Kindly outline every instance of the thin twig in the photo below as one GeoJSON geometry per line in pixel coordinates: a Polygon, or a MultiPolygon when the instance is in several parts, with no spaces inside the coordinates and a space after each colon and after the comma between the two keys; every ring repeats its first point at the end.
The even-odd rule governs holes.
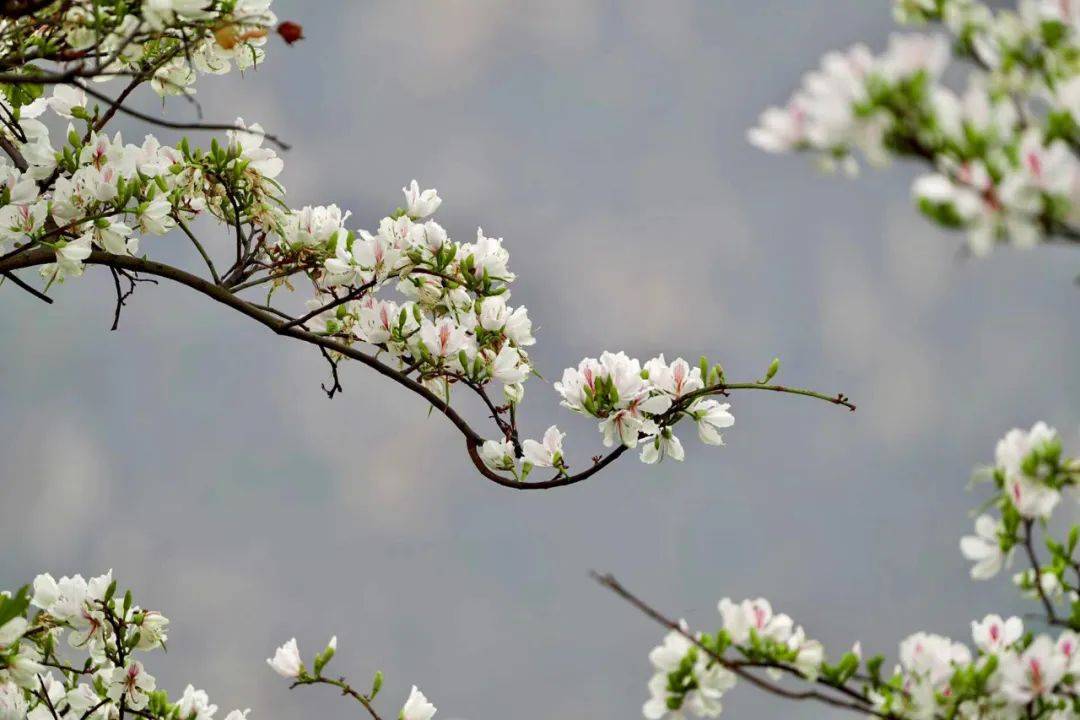
{"type": "Polygon", "coordinates": [[[355,690],[342,678],[337,679],[319,677],[302,680],[298,680],[291,685],[289,689],[304,685],[324,684],[339,688],[341,691],[342,695],[351,696],[361,704],[367,711],[373,720],[382,720],[382,719],[372,705],[370,698],[355,690]]]}
{"type": "Polygon", "coordinates": [[[10,280],[16,285],[30,294],[48,304],[53,304],[53,299],[29,285],[12,272],[3,271],[2,276],[10,280]]]}
{"type": "MultiPolygon", "coordinates": [[[[268,132],[239,127],[235,124],[217,123],[205,123],[201,122],[189,123],[170,121],[147,114],[117,103],[115,107],[119,112],[160,127],[182,130],[207,131],[231,131],[249,133],[260,136],[274,144],[284,151],[289,151],[291,147],[277,136],[268,132]]],[[[89,85],[72,80],[69,84],[78,87],[91,96],[108,103],[116,103],[115,99],[90,87],[89,85]]]]}

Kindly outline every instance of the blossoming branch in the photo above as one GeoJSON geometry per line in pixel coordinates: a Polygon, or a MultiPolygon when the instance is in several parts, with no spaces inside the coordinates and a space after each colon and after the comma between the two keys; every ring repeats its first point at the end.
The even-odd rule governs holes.
{"type": "MultiPolygon", "coordinates": [[[[219,706],[212,704],[206,692],[188,684],[179,698],[170,698],[137,657],[167,646],[169,621],[162,613],[135,605],[131,591],[119,595],[111,572],[86,580],[80,575],[57,579],[45,573],[15,593],[0,593],[0,720],[124,720],[125,716],[150,720],[214,720],[219,706]]],[[[295,639],[283,645],[267,663],[280,675],[294,680],[294,685],[322,684],[333,685],[360,702],[375,720],[382,720],[373,704],[382,684],[382,673],[377,673],[367,695],[354,690],[343,679],[323,677],[323,670],[335,653],[336,637],[314,658],[310,672],[301,660],[295,639]]],[[[399,720],[431,720],[436,710],[414,685],[399,715],[399,720]]],[[[224,720],[246,720],[249,710],[233,710],[224,720]]]]}
{"type": "Polygon", "coordinates": [[[1080,244],[1080,61],[1080,5],[1069,0],[1021,0],[1015,10],[992,10],[980,0],[894,0],[895,17],[905,24],[931,25],[934,32],[895,34],[880,56],[860,42],[844,52],[829,52],[784,107],[767,109],[748,137],[754,145],[773,154],[794,151],[813,153],[827,170],[839,166],[852,175],[857,171],[856,151],[873,165],[884,165],[894,158],[914,158],[931,166],[932,171],[915,180],[912,191],[921,211],[939,226],[965,230],[972,253],[982,256],[1004,242],[1024,249],[1046,242],[1080,244]],[[966,86],[953,89],[942,80],[951,63],[966,71],[966,86]]]}
{"type": "MultiPolygon", "coordinates": [[[[360,362],[424,398],[462,433],[470,461],[484,477],[506,487],[543,489],[579,483],[636,447],[644,463],[684,459],[685,449],[676,426],[691,423],[704,444],[722,445],[722,431],[735,423],[727,396],[736,391],[759,390],[810,397],[854,409],[848,398],[774,383],[778,360],[757,380],[730,382],[720,364],[656,357],[642,362],[622,352],[605,352],[566,370],[554,386],[565,407],[596,422],[606,450],[575,468],[564,450],[565,433],[553,425],[538,440],[523,437],[519,412],[528,379],[536,373],[528,352],[535,340],[528,309],[510,301],[514,274],[503,240],[478,229],[472,242],[455,241],[433,217],[443,199],[414,180],[404,188],[403,203],[368,230],[349,226],[350,214],[334,205],[290,209],[280,179],[285,165],[271,144],[280,142],[257,124],[214,125],[167,122],[128,109],[124,101],[144,83],[161,96],[191,97],[198,76],[257,67],[276,20],[268,0],[67,0],[42,4],[34,13],[0,18],[0,125],[0,276],[48,303],[55,288],[97,265],[111,272],[116,293],[113,329],[139,283],[155,277],[171,280],[228,306],[277,333],[316,346],[329,364],[332,380],[323,388],[331,398],[341,390],[339,363],[347,359],[360,362]],[[205,150],[185,138],[173,147],[149,135],[138,145],[105,131],[111,119],[124,112],[165,127],[226,131],[205,150]],[[189,244],[198,272],[149,259],[146,238],[170,233],[189,244]],[[472,396],[493,423],[486,431],[475,429],[453,403],[455,390],[472,396]],[[206,246],[192,229],[195,218],[211,218],[229,230],[230,239],[221,247],[206,246]],[[301,284],[310,290],[302,311],[289,310],[286,300],[301,284]],[[39,272],[38,286],[20,272],[34,268],[39,272]],[[547,478],[531,475],[537,468],[547,469],[547,478]]],[[[278,33],[289,42],[303,36],[297,25],[281,24],[278,33]]]]}
{"type": "Polygon", "coordinates": [[[1054,538],[1046,525],[1063,494],[1080,484],[1080,459],[1065,456],[1057,431],[1040,422],[1029,430],[1013,429],[997,444],[994,466],[978,475],[992,484],[993,492],[983,507],[999,515],[981,514],[976,521],[976,534],[961,539],[961,552],[975,562],[971,575],[978,580],[995,576],[1019,550],[1028,566],[1012,578],[1024,596],[1037,601],[1042,611],[1036,624],[1059,629],[1057,634],[1026,632],[1023,619],[991,614],[971,623],[973,648],[932,632],[918,631],[900,642],[898,663],[888,671],[883,654],[865,658],[860,642],[831,662],[823,645],[764,599],[719,600],[720,628],[714,633],[693,632],[687,624],[661,614],[608,575],[595,575],[600,583],[670,630],[663,642],[648,655],[654,671],[643,713],[648,720],[677,719],[686,711],[700,717],[718,717],[722,710],[722,696],[741,681],[785,699],[807,700],[885,720],[949,720],[957,718],[988,720],[1063,720],[1080,716],[1080,525],[1073,525],[1065,538],[1054,538]],[[1049,555],[1040,558],[1040,544],[1049,555]]]}

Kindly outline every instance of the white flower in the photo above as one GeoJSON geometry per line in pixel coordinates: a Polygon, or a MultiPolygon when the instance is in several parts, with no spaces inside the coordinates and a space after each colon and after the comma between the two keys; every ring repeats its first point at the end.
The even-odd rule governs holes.
{"type": "Polygon", "coordinates": [[[362,230],[359,238],[354,240],[352,250],[352,255],[356,263],[365,270],[374,274],[377,279],[384,280],[398,265],[401,258],[401,250],[394,245],[393,238],[383,234],[372,235],[362,230]]]}
{"type": "Polygon", "coordinates": [[[0,208],[0,242],[24,242],[30,239],[32,235],[42,228],[46,219],[48,208],[46,202],[37,202],[32,204],[11,204],[0,208]]]}
{"type": "Polygon", "coordinates": [[[418,183],[414,178],[408,187],[402,188],[406,202],[406,214],[413,219],[421,219],[429,216],[436,211],[442,202],[435,189],[420,190],[418,183]]]}
{"type": "Polygon", "coordinates": [[[143,611],[143,620],[139,627],[140,638],[137,648],[141,650],[149,650],[159,646],[163,647],[168,638],[167,630],[170,620],[157,611],[143,611]]]}
{"type": "Polygon", "coordinates": [[[815,681],[820,672],[820,667],[824,660],[824,647],[819,641],[806,638],[803,628],[801,626],[796,629],[787,642],[789,648],[795,650],[797,654],[793,664],[805,678],[811,681],[815,681]]]}
{"type": "Polygon", "coordinates": [[[694,645],[685,635],[689,631],[685,621],[680,620],[679,625],[682,632],[672,630],[666,634],[661,644],[650,651],[648,658],[656,670],[660,671],[665,674],[669,673],[677,669],[682,660],[694,645]]]}
{"type": "Polygon", "coordinates": [[[41,275],[50,281],[63,282],[64,278],[68,276],[79,277],[83,272],[83,261],[89,257],[92,251],[90,235],[86,235],[68,242],[58,241],[55,253],[56,261],[42,267],[41,275]]]}
{"type": "MultiPolygon", "coordinates": [[[[404,251],[416,246],[422,246],[427,236],[420,225],[413,222],[411,218],[406,215],[395,219],[386,216],[381,220],[377,235],[389,246],[399,250],[404,251]]],[[[362,237],[365,231],[361,231],[362,237]]]]}
{"type": "Polygon", "coordinates": [[[216,705],[211,704],[207,693],[202,690],[196,690],[190,683],[185,689],[178,705],[178,709],[181,720],[211,720],[218,709],[216,705]]]}
{"type": "Polygon", "coordinates": [[[101,225],[95,224],[91,232],[93,243],[107,252],[119,255],[133,255],[138,252],[139,237],[132,237],[133,231],[128,225],[119,221],[105,221],[101,225]]]}
{"type": "Polygon", "coordinates": [[[758,126],[751,129],[748,133],[748,139],[751,144],[769,153],[783,153],[798,148],[806,142],[806,114],[797,99],[792,99],[785,108],[770,107],[761,114],[758,126]]]}
{"type": "Polygon", "coordinates": [[[474,277],[481,278],[486,274],[490,279],[497,279],[506,282],[512,282],[516,276],[508,270],[509,253],[502,245],[503,239],[484,236],[482,228],[478,228],[476,242],[461,245],[458,254],[463,264],[467,258],[471,259],[474,277]]]}
{"type": "Polygon", "coordinates": [[[372,344],[383,344],[390,340],[395,325],[399,318],[400,308],[393,301],[377,300],[372,296],[368,296],[361,302],[356,325],[354,331],[359,339],[372,344]]]}
{"type": "Polygon", "coordinates": [[[515,465],[515,457],[513,443],[509,440],[486,440],[481,445],[479,451],[481,458],[488,467],[498,470],[512,470],[515,465]]]}
{"type": "Polygon", "coordinates": [[[268,665],[281,676],[287,678],[298,678],[304,669],[300,656],[296,640],[293,638],[277,649],[273,658],[267,660],[268,665]]]}
{"type": "Polygon", "coordinates": [[[680,441],[670,428],[665,427],[658,432],[642,439],[642,449],[640,457],[641,461],[647,464],[656,464],[667,456],[676,461],[683,461],[685,456],[684,449],[680,441]]]}
{"type": "Polygon", "coordinates": [[[649,382],[658,389],[672,395],[677,399],[684,395],[703,388],[704,384],[702,380],[700,368],[692,368],[683,358],[678,358],[667,366],[663,353],[660,356],[646,362],[644,370],[648,373],[649,382]]]}
{"type": "Polygon", "coordinates": [[[59,707],[66,696],[66,691],[64,685],[53,677],[52,672],[35,677],[34,686],[39,697],[44,696],[48,702],[39,702],[27,715],[27,720],[55,720],[55,714],[53,708],[59,707]],[[41,693],[42,685],[45,692],[41,693]]]}
{"type": "Polygon", "coordinates": [[[111,704],[106,702],[101,706],[102,700],[93,687],[85,683],[81,683],[67,693],[66,700],[72,710],[81,716],[86,713],[92,708],[101,705],[97,711],[89,717],[106,718],[110,716],[112,708],[111,704]]]}
{"type": "Polygon", "coordinates": [[[995,464],[1006,476],[1019,475],[1025,474],[1023,468],[1025,461],[1030,454],[1041,447],[1056,440],[1059,435],[1055,429],[1040,420],[1028,432],[1018,428],[1011,429],[997,444],[995,450],[995,464]]]}
{"type": "Polygon", "coordinates": [[[402,720],[430,720],[436,713],[436,709],[434,705],[429,702],[422,692],[421,693],[414,684],[400,714],[402,720]]]}
{"type": "Polygon", "coordinates": [[[99,630],[104,619],[100,612],[95,609],[94,605],[102,600],[108,587],[112,581],[112,575],[110,571],[104,575],[93,578],[88,582],[80,575],[70,577],[64,576],[57,582],[48,574],[39,575],[34,582],[34,594],[31,602],[61,622],[68,622],[77,630],[68,638],[75,647],[85,643],[93,634],[99,630]]]}
{"type": "Polygon", "coordinates": [[[66,618],[60,616],[53,607],[61,597],[61,588],[53,577],[49,573],[37,575],[33,583],[33,594],[31,600],[31,604],[62,620],[66,618]]]}
{"type": "Polygon", "coordinates": [[[704,399],[694,403],[690,411],[697,425],[699,436],[703,443],[714,445],[723,445],[723,439],[720,430],[734,425],[734,417],[729,411],[730,403],[721,403],[712,399],[704,399]]]}
{"type": "Polygon", "coordinates": [[[1080,680],[1078,676],[1080,669],[1080,635],[1070,630],[1066,630],[1061,633],[1057,642],[1057,651],[1064,656],[1066,660],[1066,671],[1070,674],[1074,676],[1074,688],[1080,680]]]}
{"type": "Polygon", "coordinates": [[[535,344],[535,340],[532,334],[532,323],[527,313],[527,309],[523,306],[519,306],[512,311],[506,321],[504,332],[509,339],[518,347],[526,347],[535,344]]]}
{"type": "MultiPolygon", "coordinates": [[[[334,246],[335,256],[326,260],[324,265],[330,276],[327,281],[327,285],[362,284],[365,280],[365,268],[358,258],[349,249],[346,240],[346,232],[342,230],[337,230],[334,246]]],[[[352,246],[356,249],[356,243],[352,246]]]]}
{"type": "Polygon", "coordinates": [[[934,688],[946,682],[951,675],[956,665],[965,665],[971,662],[970,650],[965,646],[942,636],[923,632],[918,632],[905,639],[900,646],[900,661],[904,669],[929,683],[934,688]]]}
{"type": "Polygon", "coordinates": [[[286,219],[284,231],[284,239],[291,245],[312,246],[324,244],[339,231],[343,228],[343,224],[348,217],[348,213],[343,214],[339,207],[333,204],[328,206],[306,206],[298,211],[293,211],[286,219]]]}
{"type": "Polygon", "coordinates": [[[984,513],[975,520],[975,534],[963,537],[960,541],[960,549],[965,558],[975,563],[970,572],[972,578],[978,580],[988,579],[996,575],[1002,568],[1004,557],[998,537],[1001,527],[1001,522],[984,513]]]}
{"type": "Polygon", "coordinates": [[[418,224],[412,238],[412,243],[422,245],[427,251],[433,255],[439,251],[448,243],[449,239],[448,234],[444,228],[436,222],[430,220],[420,225],[418,224]]]}
{"type": "Polygon", "coordinates": [[[1028,518],[1048,518],[1060,500],[1060,493],[1055,489],[1022,475],[1006,476],[1006,494],[1021,516],[1028,518]]]}
{"type": "Polygon", "coordinates": [[[694,675],[698,685],[697,689],[688,693],[686,697],[685,706],[693,713],[701,717],[716,718],[722,713],[721,696],[735,685],[736,679],[735,674],[718,663],[713,662],[708,664],[709,660],[703,654],[695,664],[694,675]]]}
{"type": "Polygon", "coordinates": [[[183,17],[194,18],[206,15],[203,10],[209,4],[209,0],[143,0],[142,9],[144,18],[154,29],[159,30],[174,22],[177,15],[183,17]]]}
{"type": "Polygon", "coordinates": [[[1065,675],[1067,659],[1048,636],[1040,635],[1021,656],[1008,655],[1003,659],[1001,668],[1002,682],[1001,691],[1011,702],[1022,705],[1028,703],[1036,698],[1050,695],[1057,684],[1065,675]]]}
{"type": "Polygon", "coordinates": [[[111,673],[107,693],[109,698],[114,702],[118,702],[124,696],[126,706],[134,710],[140,710],[147,706],[149,695],[155,689],[156,683],[154,678],[146,672],[141,662],[137,661],[128,661],[126,667],[115,667],[111,673]]]}
{"type": "Polygon", "coordinates": [[[998,615],[992,614],[987,616],[980,622],[972,621],[972,635],[976,646],[987,653],[996,653],[1007,649],[1023,636],[1023,624],[1020,618],[1014,616],[1004,620],[998,615]]]}
{"type": "Polygon", "coordinates": [[[640,363],[622,352],[616,353],[604,352],[598,360],[587,358],[580,363],[578,369],[565,369],[562,380],[553,386],[563,397],[563,405],[575,411],[601,418],[599,427],[604,437],[604,445],[610,447],[618,443],[635,448],[641,433],[654,434],[657,430],[652,417],[664,413],[671,405],[671,396],[654,392],[653,386],[643,378],[640,363]],[[602,380],[603,391],[597,393],[602,380]],[[585,408],[591,403],[591,409],[585,408]]]}
{"type": "Polygon", "coordinates": [[[145,232],[160,235],[166,233],[175,226],[175,222],[170,215],[172,207],[168,199],[156,198],[147,203],[140,210],[138,214],[140,229],[145,232]]]}
{"type": "Polygon", "coordinates": [[[510,310],[507,306],[505,300],[502,296],[491,296],[485,298],[481,301],[479,315],[479,324],[483,329],[494,332],[501,331],[505,325],[506,321],[510,314],[510,310]]]}
{"type": "Polygon", "coordinates": [[[1017,117],[1017,110],[1010,99],[997,97],[991,94],[982,78],[973,75],[969,78],[968,85],[963,95],[959,98],[947,87],[935,86],[931,99],[939,124],[947,135],[957,140],[965,140],[965,132],[972,130],[985,137],[987,141],[1001,145],[1012,136],[1017,117]]]}
{"type": "Polygon", "coordinates": [[[1039,199],[1026,191],[1024,184],[1015,182],[1000,186],[995,185],[989,172],[981,161],[976,160],[959,164],[943,162],[945,172],[922,176],[913,184],[913,195],[934,204],[951,207],[968,228],[968,241],[971,251],[977,256],[984,256],[990,252],[1004,233],[1017,246],[1030,247],[1038,241],[1038,230],[1034,223],[1034,214],[1038,211],[1039,199]]]}
{"type": "MultiPolygon", "coordinates": [[[[657,671],[649,682],[650,699],[643,705],[643,715],[650,720],[660,720],[669,714],[667,675],[676,669],[694,644],[682,633],[671,630],[664,638],[661,645],[654,648],[648,655],[649,661],[657,671]]],[[[685,622],[680,619],[679,624],[684,632],[689,632],[685,622]]]]}
{"type": "Polygon", "coordinates": [[[624,352],[613,353],[609,352],[603,352],[600,359],[604,377],[612,382],[616,393],[615,408],[625,408],[638,401],[648,390],[648,385],[642,377],[642,370],[638,360],[627,356],[624,352]]]}
{"type": "Polygon", "coordinates": [[[420,340],[430,353],[437,358],[451,358],[456,357],[459,351],[466,348],[468,338],[465,330],[454,322],[452,318],[444,318],[433,322],[425,317],[421,326],[419,336],[420,340]]]}
{"type": "Polygon", "coordinates": [[[614,413],[599,423],[599,428],[603,435],[603,443],[607,448],[619,444],[631,448],[636,447],[641,433],[647,429],[651,430],[655,428],[655,423],[648,421],[650,425],[646,429],[646,421],[637,413],[627,410],[621,410],[614,413]]]}
{"type": "Polygon", "coordinates": [[[1042,132],[1032,127],[1022,135],[1019,150],[1020,172],[1014,179],[1047,193],[1066,196],[1072,188],[1076,178],[1077,162],[1063,140],[1056,140],[1048,146],[1043,145],[1042,132]]]}
{"type": "Polygon", "coordinates": [[[735,644],[744,644],[750,639],[750,631],[754,630],[759,637],[787,643],[791,635],[793,622],[786,614],[774,615],[770,604],[764,597],[753,600],[747,599],[738,604],[733,603],[729,598],[722,598],[718,605],[718,609],[723,619],[723,625],[735,644]]]}
{"type": "Polygon", "coordinates": [[[0,168],[0,176],[7,178],[1,181],[3,186],[7,188],[9,196],[9,205],[27,205],[32,204],[39,198],[39,187],[32,176],[21,173],[17,168],[10,167],[0,168]]]}
{"type": "Polygon", "coordinates": [[[87,100],[86,93],[80,88],[65,84],[58,84],[54,86],[53,94],[47,101],[48,106],[58,115],[65,118],[73,118],[72,111],[75,107],[85,108],[87,100]]]}
{"type": "Polygon", "coordinates": [[[273,179],[282,171],[284,163],[272,149],[262,147],[265,138],[262,126],[257,123],[247,127],[242,118],[237,117],[235,125],[239,129],[227,131],[230,143],[238,146],[240,150],[240,158],[249,161],[248,168],[257,172],[267,178],[273,179]]]}
{"type": "Polygon", "coordinates": [[[668,706],[668,699],[670,694],[668,690],[668,674],[664,672],[658,672],[653,675],[648,684],[648,689],[651,697],[644,703],[642,710],[644,717],[648,720],[661,720],[671,714],[672,718],[682,718],[682,713],[671,711],[668,706]]]}
{"type": "Polygon", "coordinates": [[[866,45],[858,44],[844,52],[831,52],[824,55],[819,69],[806,75],[801,89],[793,101],[806,112],[806,137],[816,147],[827,149],[847,146],[857,134],[858,121],[853,110],[855,104],[866,98],[865,80],[873,68],[875,60],[866,45]]]}
{"type": "Polygon", "coordinates": [[[585,358],[579,364],[577,368],[569,368],[565,369],[561,380],[554,383],[553,387],[563,398],[561,405],[575,412],[583,414],[591,414],[585,407],[587,395],[596,390],[596,380],[602,376],[603,370],[598,361],[592,358],[585,358]]]}
{"type": "Polygon", "coordinates": [[[521,352],[507,343],[499,352],[492,361],[491,370],[493,378],[507,384],[518,384],[524,381],[530,374],[530,367],[527,361],[522,357],[521,352]]]}
{"type": "Polygon", "coordinates": [[[562,444],[565,434],[560,432],[555,425],[548,427],[544,435],[542,444],[532,439],[525,440],[523,444],[523,454],[526,461],[537,467],[558,467],[563,464],[562,453],[562,444]]]}
{"type": "Polygon", "coordinates": [[[0,720],[25,720],[27,709],[27,705],[21,689],[13,683],[7,682],[0,682],[0,720]]]}
{"type": "MultiPolygon", "coordinates": [[[[643,715],[650,720],[660,720],[665,717],[682,718],[681,712],[669,708],[668,674],[678,669],[686,656],[694,646],[685,634],[688,630],[685,621],[679,620],[679,626],[682,632],[672,631],[665,636],[662,643],[650,652],[649,659],[656,671],[648,685],[651,697],[643,706],[643,715]]],[[[682,707],[701,717],[717,717],[722,709],[721,696],[735,684],[735,675],[703,652],[699,652],[693,668],[693,678],[696,682],[697,688],[686,693],[682,707]]]]}
{"type": "Polygon", "coordinates": [[[918,72],[925,72],[933,79],[939,77],[950,59],[949,40],[942,35],[904,34],[892,34],[889,39],[888,49],[879,62],[881,71],[886,78],[893,80],[909,77],[918,72]]]}
{"type": "MultiPolygon", "coordinates": [[[[18,654],[9,659],[9,663],[5,674],[18,685],[25,688],[36,688],[38,684],[38,676],[47,670],[41,662],[42,660],[41,654],[34,645],[26,643],[20,645],[18,654]]],[[[4,677],[5,672],[0,672],[0,679],[4,677]]]]}
{"type": "Polygon", "coordinates": [[[508,403],[517,404],[521,402],[524,394],[524,387],[522,383],[516,383],[512,384],[506,384],[503,388],[504,398],[508,403]]]}

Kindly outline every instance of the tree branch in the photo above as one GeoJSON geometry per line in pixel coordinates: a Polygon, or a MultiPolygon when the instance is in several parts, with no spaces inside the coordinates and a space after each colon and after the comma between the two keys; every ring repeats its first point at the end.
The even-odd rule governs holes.
{"type": "Polygon", "coordinates": [[[156,126],[172,129],[203,131],[227,131],[244,132],[261,136],[284,151],[289,151],[292,147],[275,135],[267,132],[242,128],[234,124],[222,123],[206,123],[200,122],[188,123],[171,121],[156,117],[125,106],[120,101],[94,89],[87,84],[73,79],[64,82],[80,88],[89,95],[105,102],[110,103],[112,112],[117,111],[156,126]]]}
{"type": "Polygon", "coordinates": [[[788,699],[799,700],[812,700],[838,708],[887,720],[903,720],[899,715],[878,711],[865,695],[848,687],[834,684],[819,678],[814,683],[844,694],[853,699],[847,700],[815,690],[794,691],[784,688],[749,671],[748,667],[767,667],[798,676],[805,682],[810,682],[794,669],[785,665],[773,663],[747,663],[728,659],[713,652],[673,619],[667,617],[628,590],[612,575],[590,571],[590,575],[597,583],[611,591],[660,625],[683,636],[701,651],[736,675],[768,693],[788,699]]]}
{"type": "MultiPolygon", "coordinates": [[[[562,473],[546,481],[524,482],[498,474],[485,464],[478,451],[485,439],[447,401],[408,374],[384,363],[374,356],[329,336],[312,332],[276,310],[247,301],[237,295],[238,288],[228,288],[169,265],[141,258],[111,254],[94,249],[84,263],[105,266],[116,270],[157,276],[182,284],[253,319],[278,334],[300,340],[326,351],[359,361],[421,397],[447,418],[464,436],[468,455],[476,470],[485,478],[501,486],[521,490],[541,490],[573,485],[588,479],[621,457],[629,448],[623,444],[601,457],[596,457],[590,467],[574,475],[562,473]]],[[[706,395],[725,394],[730,391],[756,389],[804,396],[855,409],[843,394],[831,396],[804,389],[757,383],[730,383],[715,385],[684,397],[665,414],[664,419],[673,418],[694,399],[706,395]]],[[[0,258],[0,274],[53,262],[53,250],[38,247],[0,258]]]]}

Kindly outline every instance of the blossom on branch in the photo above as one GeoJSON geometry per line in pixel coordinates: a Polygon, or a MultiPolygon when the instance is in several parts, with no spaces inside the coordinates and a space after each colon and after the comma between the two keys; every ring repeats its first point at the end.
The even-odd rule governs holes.
{"type": "Polygon", "coordinates": [[[932,171],[916,179],[911,191],[921,211],[939,226],[966,230],[971,251],[982,256],[1003,242],[1026,249],[1046,241],[1080,243],[1080,66],[1074,61],[1080,50],[1080,25],[1076,21],[1075,3],[1052,0],[1018,0],[1015,9],[992,10],[980,0],[895,0],[896,17],[901,23],[932,26],[929,31],[892,35],[885,51],[877,56],[861,43],[846,52],[829,52],[784,107],[768,108],[748,135],[750,143],[770,153],[803,152],[814,154],[825,169],[841,168],[855,175],[858,153],[873,165],[883,165],[895,158],[913,158],[929,165],[932,171]],[[951,62],[968,70],[967,86],[960,93],[942,79],[951,62]]]}

